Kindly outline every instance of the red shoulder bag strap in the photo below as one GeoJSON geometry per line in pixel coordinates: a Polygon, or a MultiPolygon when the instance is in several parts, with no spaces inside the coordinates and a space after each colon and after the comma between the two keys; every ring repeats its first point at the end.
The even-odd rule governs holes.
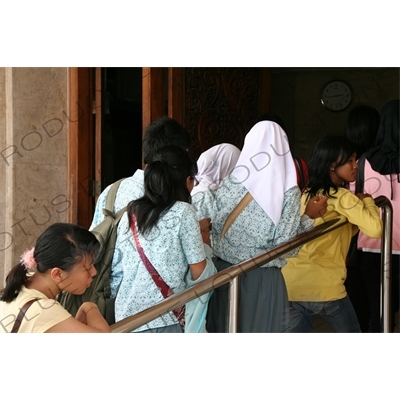
{"type": "MultiPolygon", "coordinates": [[[[132,213],[131,220],[131,228],[135,241],[136,246],[139,254],[145,266],[154,282],[160,291],[165,299],[175,293],[172,290],[163,279],[155,268],[145,254],[138,237],[136,225],[136,218],[132,213]]],[[[181,326],[184,326],[185,306],[183,306],[173,310],[174,315],[176,316],[181,326]]]]}

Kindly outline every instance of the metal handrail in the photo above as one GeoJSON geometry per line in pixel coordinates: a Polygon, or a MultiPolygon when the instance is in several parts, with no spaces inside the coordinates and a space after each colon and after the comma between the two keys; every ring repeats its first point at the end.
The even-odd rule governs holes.
{"type": "MultiPolygon", "coordinates": [[[[228,332],[237,332],[238,286],[238,276],[270,261],[314,239],[348,223],[347,219],[340,217],[326,222],[315,227],[309,231],[297,236],[288,242],[243,262],[232,266],[180,293],[172,296],[145,310],[111,325],[111,333],[118,333],[129,332],[198,297],[226,283],[233,282],[230,286],[229,319],[228,332]]],[[[384,227],[382,237],[382,271],[384,265],[382,294],[386,301],[381,303],[383,332],[389,332],[390,322],[390,301],[389,284],[391,277],[391,249],[392,227],[392,207],[390,202],[385,196],[380,196],[374,199],[377,206],[385,210],[382,217],[384,227]]]]}
{"type": "MultiPolygon", "coordinates": [[[[309,231],[297,236],[290,241],[279,246],[267,252],[261,254],[243,262],[232,266],[202,281],[190,288],[178,294],[173,295],[151,307],[111,325],[111,333],[120,333],[129,332],[196,298],[229,282],[240,275],[250,271],[302,245],[315,238],[327,233],[331,230],[348,223],[345,218],[336,218],[317,226],[309,231]]],[[[233,306],[230,311],[236,316],[237,307],[233,306]]],[[[230,318],[231,323],[235,324],[235,318],[230,318]]]]}
{"type": "MultiPolygon", "coordinates": [[[[232,281],[230,286],[229,323],[229,332],[237,332],[237,324],[238,294],[239,287],[237,278],[242,274],[260,266],[312,240],[348,223],[345,218],[341,217],[325,222],[281,245],[267,252],[230,267],[178,294],[175,294],[153,306],[136,314],[111,325],[111,333],[118,333],[129,332],[198,297],[216,288],[232,281]]],[[[384,196],[380,196],[375,199],[375,204],[383,210],[382,216],[383,228],[381,250],[381,325],[384,333],[390,332],[391,327],[390,298],[390,285],[392,266],[391,260],[393,212],[391,202],[384,196]]],[[[4,289],[0,289],[1,294],[4,289]]]]}

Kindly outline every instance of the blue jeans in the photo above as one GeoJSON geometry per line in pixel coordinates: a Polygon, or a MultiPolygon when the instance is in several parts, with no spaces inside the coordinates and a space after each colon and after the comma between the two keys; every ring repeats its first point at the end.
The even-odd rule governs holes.
{"type": "Polygon", "coordinates": [[[322,302],[289,302],[289,307],[286,314],[285,323],[285,328],[284,332],[291,333],[307,333],[311,332],[312,324],[312,316],[316,314],[320,315],[337,333],[359,333],[361,332],[356,313],[347,295],[344,299],[322,302]]]}

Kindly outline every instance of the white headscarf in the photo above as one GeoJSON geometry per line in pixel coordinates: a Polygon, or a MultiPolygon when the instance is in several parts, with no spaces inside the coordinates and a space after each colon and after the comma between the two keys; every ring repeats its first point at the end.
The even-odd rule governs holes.
{"type": "Polygon", "coordinates": [[[272,220],[276,226],[280,220],[283,206],[284,194],[287,190],[297,185],[297,181],[296,172],[286,133],[278,124],[271,121],[262,121],[253,126],[246,136],[241,154],[232,175],[236,177],[247,189],[255,200],[272,220]]]}
{"type": "Polygon", "coordinates": [[[198,168],[198,173],[196,177],[200,184],[192,189],[191,195],[193,196],[198,193],[208,189],[216,190],[222,180],[222,179],[231,173],[236,164],[240,154],[240,150],[234,145],[228,143],[224,143],[212,147],[201,154],[197,162],[198,168]]]}

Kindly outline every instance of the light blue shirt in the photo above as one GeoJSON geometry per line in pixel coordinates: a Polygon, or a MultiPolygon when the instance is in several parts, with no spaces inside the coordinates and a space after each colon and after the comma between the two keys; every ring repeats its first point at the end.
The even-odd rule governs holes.
{"type": "Polygon", "coordinates": [[[211,189],[208,189],[197,193],[192,196],[192,203],[197,213],[199,220],[206,218],[211,218],[213,214],[214,201],[215,197],[215,190],[211,189]]]}
{"type": "MultiPolygon", "coordinates": [[[[122,181],[118,189],[115,201],[114,208],[114,213],[118,212],[119,210],[128,205],[130,201],[138,199],[144,195],[144,171],[139,169],[132,176],[127,178],[122,181]]],[[[89,230],[91,230],[101,222],[103,221],[104,217],[103,211],[102,211],[106,204],[106,198],[111,186],[110,184],[100,195],[96,204],[93,220],[89,230]]]]}
{"type": "MultiPolygon", "coordinates": [[[[276,227],[271,219],[254,199],[250,202],[233,223],[223,238],[219,240],[224,223],[228,216],[247,193],[247,189],[232,175],[225,178],[214,194],[215,198],[213,206],[212,225],[212,239],[214,254],[221,259],[233,264],[237,264],[274,248],[279,245],[312,228],[315,222],[307,216],[300,217],[300,190],[296,185],[285,192],[281,219],[276,227]]],[[[282,256],[262,266],[267,267],[273,266],[280,267],[286,266],[286,261],[282,256]]],[[[299,248],[287,253],[285,257],[293,257],[298,253],[299,248]]]]}
{"type": "MultiPolygon", "coordinates": [[[[167,283],[172,282],[174,286],[169,286],[177,293],[203,280],[217,272],[211,260],[211,249],[202,242],[199,227],[194,208],[190,204],[177,202],[160,221],[161,226],[174,229],[164,230],[162,235],[152,232],[150,236],[158,240],[147,241],[139,235],[146,254],[154,264],[162,277],[167,283]],[[201,275],[195,282],[192,278],[187,264],[201,262],[207,254],[207,266],[201,275]],[[175,237],[169,236],[175,233],[175,237]],[[166,272],[160,273],[166,268],[166,272]]],[[[116,302],[116,314],[117,321],[151,306],[164,299],[152,281],[149,274],[139,258],[128,223],[127,212],[121,218],[116,246],[112,263],[110,282],[113,297],[119,296],[116,302]],[[131,283],[138,276],[138,281],[131,283]],[[137,293],[137,301],[134,294],[137,293]]],[[[114,212],[118,212],[131,201],[144,196],[144,170],[137,170],[134,175],[123,180],[119,187],[114,206],[114,212]]],[[[204,320],[209,294],[205,294],[186,304],[186,327],[185,332],[205,332],[204,320]]],[[[106,204],[106,198],[111,186],[110,184],[101,194],[97,202],[93,219],[90,230],[103,221],[104,215],[102,211],[106,204]]],[[[178,323],[173,313],[169,313],[136,330],[138,331],[178,323]]]]}
{"type": "MultiPolygon", "coordinates": [[[[139,239],[145,254],[163,279],[174,292],[178,293],[188,288],[185,278],[190,273],[189,264],[194,264],[203,261],[206,257],[196,213],[192,205],[178,201],[164,214],[160,218],[156,226],[148,233],[143,236],[139,232],[139,239]]],[[[116,322],[157,304],[164,299],[143,263],[136,249],[132,232],[129,227],[127,214],[126,212],[119,223],[116,246],[117,250],[114,254],[110,284],[113,298],[118,290],[115,303],[115,312],[116,322]]],[[[137,329],[137,331],[162,327],[178,323],[174,314],[170,312],[137,329]]]]}

